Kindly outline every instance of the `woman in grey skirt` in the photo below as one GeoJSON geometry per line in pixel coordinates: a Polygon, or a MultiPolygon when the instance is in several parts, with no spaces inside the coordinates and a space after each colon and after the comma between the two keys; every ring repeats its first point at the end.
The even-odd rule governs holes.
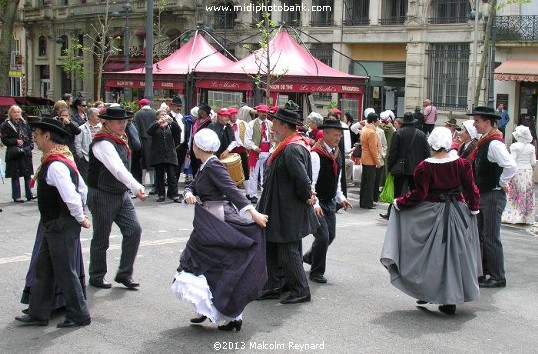
{"type": "Polygon", "coordinates": [[[396,199],[393,205],[399,212],[391,214],[381,255],[381,262],[389,271],[392,284],[405,293],[417,299],[417,304],[422,305],[427,303],[440,304],[439,310],[447,314],[455,314],[457,304],[475,300],[479,297],[478,276],[482,274],[476,216],[479,209],[479,193],[474,181],[471,162],[456,156],[449,156],[448,152],[452,142],[452,136],[448,128],[438,127],[429,135],[428,142],[432,149],[432,157],[421,162],[414,171],[416,188],[404,196],[396,199]]]}

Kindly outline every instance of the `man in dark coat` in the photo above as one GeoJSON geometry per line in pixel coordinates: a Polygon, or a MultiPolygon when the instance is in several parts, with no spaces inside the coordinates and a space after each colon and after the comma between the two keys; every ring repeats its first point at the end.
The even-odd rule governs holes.
{"type": "MultiPolygon", "coordinates": [[[[401,123],[402,127],[393,135],[389,153],[387,160],[387,170],[393,172],[396,165],[405,157],[405,163],[402,173],[393,173],[394,179],[394,198],[404,195],[407,191],[407,189],[411,190],[415,188],[414,173],[415,168],[420,162],[429,157],[431,150],[424,133],[415,127],[416,120],[411,112],[406,112],[401,123]],[[406,183],[408,188],[404,189],[406,183]]],[[[386,214],[379,215],[386,220],[390,217],[391,203],[386,214]]]]}
{"type": "Polygon", "coordinates": [[[281,300],[281,304],[290,304],[306,302],[311,300],[308,282],[302,263],[302,238],[314,232],[319,225],[313,209],[316,199],[312,191],[312,165],[307,141],[303,136],[296,132],[296,126],[301,124],[298,113],[285,109],[279,109],[274,116],[272,131],[278,146],[267,161],[268,168],[264,182],[263,191],[257,209],[270,217],[266,231],[266,249],[268,280],[263,295],[258,299],[280,299],[281,288],[279,281],[279,265],[290,289],[290,295],[281,300]]]}
{"type": "MultiPolygon", "coordinates": [[[[151,169],[150,176],[150,180],[153,185],[154,179],[154,171],[151,165],[151,149],[152,137],[147,132],[150,126],[155,122],[156,112],[150,105],[150,101],[144,98],[140,100],[138,104],[141,109],[135,113],[133,121],[140,135],[140,139],[142,144],[142,151],[141,166],[143,171],[142,176],[142,180],[138,181],[139,183],[144,184],[145,182],[145,172],[151,169]]],[[[156,194],[156,188],[155,187],[148,194],[156,194]]]]}
{"type": "Polygon", "coordinates": [[[234,132],[232,128],[229,123],[230,119],[230,113],[225,107],[217,111],[217,121],[209,124],[208,128],[214,131],[217,135],[219,137],[220,145],[219,149],[214,153],[219,159],[225,158],[228,154],[228,148],[233,140],[235,142],[235,137],[234,132]]]}

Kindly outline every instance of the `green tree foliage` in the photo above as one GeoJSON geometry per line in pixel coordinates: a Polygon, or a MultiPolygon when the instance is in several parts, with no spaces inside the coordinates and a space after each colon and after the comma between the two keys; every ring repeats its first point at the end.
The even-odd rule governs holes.
{"type": "Polygon", "coordinates": [[[15,21],[16,13],[20,0],[0,0],[0,95],[5,95],[9,94],[9,74],[12,44],[13,40],[13,29],[15,21]]]}

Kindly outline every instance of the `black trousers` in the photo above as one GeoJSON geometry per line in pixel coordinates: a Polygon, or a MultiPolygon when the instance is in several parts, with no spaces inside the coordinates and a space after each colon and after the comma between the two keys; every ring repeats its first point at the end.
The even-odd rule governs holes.
{"type": "Polygon", "coordinates": [[[311,263],[311,267],[310,274],[324,274],[326,270],[326,257],[328,248],[335,238],[336,230],[336,204],[334,200],[324,201],[326,200],[319,200],[319,204],[324,213],[323,217],[318,218],[320,225],[314,234],[315,239],[311,248],[303,257],[305,259],[311,263]]]}
{"type": "Polygon", "coordinates": [[[162,163],[160,164],[154,165],[156,176],[156,184],[157,192],[159,197],[164,197],[165,195],[165,173],[168,186],[168,191],[166,194],[169,198],[174,198],[178,197],[178,187],[177,166],[172,164],[166,163],[162,163]]]}
{"type": "Polygon", "coordinates": [[[264,289],[279,289],[283,287],[282,278],[284,278],[286,284],[290,287],[290,296],[307,296],[310,292],[308,282],[303,266],[302,255],[302,240],[283,243],[266,242],[266,255],[268,279],[264,289]]]}
{"type": "Polygon", "coordinates": [[[187,150],[184,144],[180,144],[176,149],[178,165],[177,164],[177,169],[176,176],[178,180],[179,178],[186,158],[186,154],[187,150]]]}
{"type": "Polygon", "coordinates": [[[374,182],[374,202],[378,202],[380,193],[380,187],[381,179],[384,169],[384,168],[382,165],[380,168],[376,168],[376,170],[374,182]]]}
{"type": "Polygon", "coordinates": [[[81,227],[73,217],[65,216],[44,224],[44,232],[36,263],[36,273],[29,305],[29,315],[39,319],[49,319],[54,295],[54,287],[55,279],[64,296],[66,304],[66,318],[76,322],[82,322],[90,317],[81,284],[77,274],[76,260],[79,255],[75,252],[79,248],[81,227]]]}
{"type": "Polygon", "coordinates": [[[376,172],[376,165],[363,165],[362,168],[361,182],[360,193],[360,208],[369,208],[373,207],[374,195],[374,188],[376,172]]]}
{"type": "Polygon", "coordinates": [[[426,134],[430,134],[433,130],[435,128],[435,124],[428,124],[424,123],[423,128],[423,132],[426,134]]]}

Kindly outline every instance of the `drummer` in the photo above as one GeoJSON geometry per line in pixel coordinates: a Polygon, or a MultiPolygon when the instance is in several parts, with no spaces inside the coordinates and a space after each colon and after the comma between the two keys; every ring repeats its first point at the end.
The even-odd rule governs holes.
{"type": "Polygon", "coordinates": [[[230,124],[233,130],[235,138],[235,141],[231,142],[227,149],[228,152],[240,154],[242,166],[245,180],[249,180],[248,157],[247,150],[244,143],[245,135],[248,128],[248,124],[246,121],[238,119],[238,109],[233,107],[229,107],[228,111],[230,114],[230,124]]]}
{"type": "Polygon", "coordinates": [[[219,138],[220,142],[220,148],[213,153],[220,159],[224,159],[229,153],[229,148],[233,141],[235,143],[235,137],[234,132],[232,128],[229,123],[230,121],[230,113],[227,108],[223,108],[217,111],[217,120],[209,124],[208,128],[212,130],[216,133],[219,138]]]}

